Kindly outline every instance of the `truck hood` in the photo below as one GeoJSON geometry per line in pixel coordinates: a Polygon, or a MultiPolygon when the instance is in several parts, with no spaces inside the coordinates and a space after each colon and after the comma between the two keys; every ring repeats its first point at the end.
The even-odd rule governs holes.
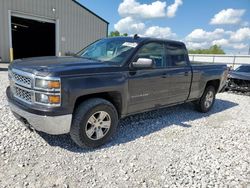
{"type": "Polygon", "coordinates": [[[250,82],[250,73],[244,72],[239,72],[233,71],[229,73],[229,78],[239,79],[244,80],[249,80],[250,82]]]}
{"type": "Polygon", "coordinates": [[[98,73],[103,72],[109,72],[114,70],[112,69],[117,69],[119,66],[94,60],[91,60],[79,57],[38,57],[36,58],[28,58],[24,59],[16,60],[11,64],[10,68],[12,69],[16,69],[31,73],[42,76],[46,76],[50,75],[57,76],[69,75],[74,74],[74,75],[79,74],[98,73]]]}

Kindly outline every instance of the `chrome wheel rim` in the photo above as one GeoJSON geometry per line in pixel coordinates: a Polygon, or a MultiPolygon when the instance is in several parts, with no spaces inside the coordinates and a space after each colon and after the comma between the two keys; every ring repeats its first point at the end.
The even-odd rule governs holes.
{"type": "Polygon", "coordinates": [[[205,107],[207,108],[211,107],[212,104],[214,99],[214,93],[211,91],[209,91],[206,96],[205,99],[205,107]]]}
{"type": "Polygon", "coordinates": [[[85,128],[85,132],[88,138],[92,140],[98,140],[103,138],[108,132],[111,126],[111,120],[110,116],[107,112],[103,111],[98,111],[89,118],[86,124],[85,128]]]}

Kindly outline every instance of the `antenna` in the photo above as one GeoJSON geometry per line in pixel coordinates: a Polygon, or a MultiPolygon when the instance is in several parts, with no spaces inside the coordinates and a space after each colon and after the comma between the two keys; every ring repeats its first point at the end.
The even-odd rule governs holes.
{"type": "Polygon", "coordinates": [[[135,39],[136,39],[140,38],[137,33],[136,35],[135,33],[134,38],[135,39]]]}

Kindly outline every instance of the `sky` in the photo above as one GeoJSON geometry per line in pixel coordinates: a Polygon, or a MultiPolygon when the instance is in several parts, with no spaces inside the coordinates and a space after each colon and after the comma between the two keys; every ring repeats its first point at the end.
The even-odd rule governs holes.
{"type": "Polygon", "coordinates": [[[117,30],[121,33],[127,33],[130,35],[138,34],[141,36],[145,36],[163,38],[184,41],[189,49],[199,49],[208,48],[214,44],[221,46],[227,54],[247,54],[250,47],[250,0],[107,0],[77,0],[82,4],[109,22],[109,32],[117,30]]]}

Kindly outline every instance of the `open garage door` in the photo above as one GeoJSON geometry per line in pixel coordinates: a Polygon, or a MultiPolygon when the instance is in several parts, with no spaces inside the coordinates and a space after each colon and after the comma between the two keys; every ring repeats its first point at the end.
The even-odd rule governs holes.
{"type": "Polygon", "coordinates": [[[56,44],[55,27],[55,23],[50,23],[39,21],[28,19],[12,16],[11,19],[12,41],[13,50],[14,54],[14,59],[26,58],[28,57],[49,56],[55,56],[56,52],[56,44]]]}

